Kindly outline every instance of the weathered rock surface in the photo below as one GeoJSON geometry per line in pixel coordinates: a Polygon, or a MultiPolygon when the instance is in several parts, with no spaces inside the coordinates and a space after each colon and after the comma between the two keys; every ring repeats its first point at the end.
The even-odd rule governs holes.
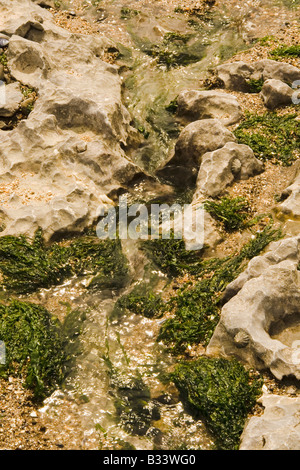
{"type": "Polygon", "coordinates": [[[182,130],[176,144],[174,156],[171,161],[172,164],[176,163],[185,166],[193,166],[199,168],[202,158],[205,153],[213,151],[223,147],[228,142],[235,142],[236,138],[218,119],[203,119],[191,123],[182,130]]]}
{"type": "Polygon", "coordinates": [[[261,172],[264,164],[255,157],[251,148],[245,145],[228,142],[223,148],[207,153],[203,155],[200,168],[197,179],[196,190],[194,197],[197,200],[208,197],[215,197],[219,195],[231,184],[236,180],[242,179],[246,179],[261,172]]]}
{"type": "Polygon", "coordinates": [[[294,265],[297,265],[300,259],[300,236],[294,236],[296,237],[291,237],[271,243],[268,248],[267,252],[250,260],[246,269],[233,281],[227,286],[223,295],[223,303],[227,302],[241,290],[245,283],[252,279],[260,276],[270,267],[287,260],[291,261],[294,265]]]}
{"type": "Polygon", "coordinates": [[[190,223],[191,229],[187,236],[184,233],[183,240],[184,240],[186,249],[189,250],[213,249],[223,240],[224,236],[220,232],[215,221],[211,215],[204,209],[200,202],[194,200],[191,205],[191,217],[192,223],[190,223]],[[196,220],[196,212],[200,210],[202,213],[201,226],[196,228],[195,222],[196,220]]]}
{"type": "Polygon", "coordinates": [[[298,220],[300,216],[300,164],[296,165],[296,169],[294,181],[282,192],[282,198],[284,201],[275,208],[276,211],[279,218],[290,218],[296,220],[298,220]]]}
{"type": "Polygon", "coordinates": [[[278,395],[265,394],[258,400],[264,408],[264,413],[260,416],[252,416],[246,425],[241,437],[241,442],[239,450],[300,450],[300,397],[290,397],[278,395]]]}
{"type": "Polygon", "coordinates": [[[282,62],[278,62],[273,60],[267,59],[262,60],[258,61],[253,64],[254,70],[252,78],[256,79],[259,78],[263,78],[263,80],[267,80],[271,79],[280,80],[286,83],[291,84],[295,81],[300,79],[300,69],[290,64],[282,62]]]}
{"type": "Polygon", "coordinates": [[[264,84],[261,91],[261,95],[263,99],[265,105],[268,109],[273,110],[279,106],[290,105],[292,104],[292,98],[294,91],[290,86],[280,80],[274,79],[267,79],[264,84]]]}
{"type": "Polygon", "coordinates": [[[5,86],[5,102],[3,103],[0,102],[0,117],[10,117],[14,115],[18,110],[21,103],[24,98],[22,92],[21,92],[19,83],[10,83],[5,86]]]}
{"type": "Polygon", "coordinates": [[[36,89],[38,96],[33,111],[12,131],[0,131],[0,154],[1,158],[0,179],[2,187],[1,224],[6,227],[2,234],[22,233],[32,235],[37,226],[42,226],[46,240],[63,231],[80,231],[97,218],[99,206],[113,203],[110,197],[128,184],[140,171],[127,157],[123,149],[136,133],[130,125],[131,117],[121,101],[121,82],[116,67],[102,60],[105,50],[111,43],[105,39],[69,33],[53,23],[51,14],[28,0],[14,0],[8,4],[0,0],[0,31],[10,36],[7,54],[9,71],[14,80],[36,89]]]}
{"type": "Polygon", "coordinates": [[[216,67],[216,75],[224,84],[225,89],[237,91],[246,92],[249,90],[249,86],[247,82],[251,77],[254,72],[254,68],[253,66],[242,61],[239,61],[231,63],[225,64],[216,67]]]}
{"type": "Polygon", "coordinates": [[[241,119],[242,115],[241,107],[236,97],[227,93],[215,91],[186,90],[178,95],[177,102],[178,104],[177,115],[187,121],[193,121],[203,119],[215,118],[220,120],[225,126],[235,124],[241,119]]]}
{"type": "Polygon", "coordinates": [[[207,349],[207,354],[219,355],[227,357],[234,356],[243,362],[259,369],[269,369],[277,379],[281,379],[285,376],[293,376],[299,379],[300,375],[298,344],[296,340],[299,322],[300,296],[300,274],[298,270],[299,258],[299,237],[285,240],[272,245],[272,250],[261,257],[254,258],[248,268],[225,292],[225,300],[230,297],[229,301],[223,306],[219,323],[215,330],[207,349]],[[283,343],[279,338],[284,338],[283,343]]]}
{"type": "Polygon", "coordinates": [[[265,81],[271,79],[279,80],[291,85],[296,81],[300,79],[300,69],[294,66],[289,64],[268,59],[262,59],[264,60],[257,61],[250,64],[240,61],[221,65],[216,68],[216,77],[221,80],[224,84],[225,89],[245,92],[249,92],[250,88],[249,81],[253,79],[256,80],[261,79],[265,81]]]}

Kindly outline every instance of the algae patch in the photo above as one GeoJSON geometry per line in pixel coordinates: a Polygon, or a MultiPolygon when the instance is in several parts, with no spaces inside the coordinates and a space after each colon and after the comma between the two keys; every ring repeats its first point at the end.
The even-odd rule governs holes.
{"type": "Polygon", "coordinates": [[[218,450],[238,450],[239,439],[244,427],[246,419],[256,403],[257,398],[261,395],[262,380],[252,372],[248,371],[237,360],[227,360],[220,358],[213,358],[203,357],[195,361],[179,363],[171,376],[185,401],[205,419],[208,428],[213,434],[218,450]]]}
{"type": "Polygon", "coordinates": [[[0,304],[0,339],[4,342],[6,349],[6,363],[0,366],[0,375],[6,377],[11,374],[15,374],[25,377],[25,386],[32,390],[36,399],[42,399],[53,391],[56,386],[60,384],[63,378],[63,367],[65,358],[63,344],[63,337],[60,323],[42,306],[35,304],[16,300],[12,300],[8,305],[0,304]]]}
{"type": "Polygon", "coordinates": [[[21,294],[33,292],[40,288],[47,288],[61,283],[66,279],[72,276],[80,276],[87,275],[94,276],[88,286],[93,288],[106,287],[119,287],[126,280],[127,272],[127,262],[122,252],[120,240],[100,240],[95,236],[86,236],[63,243],[54,243],[49,246],[45,245],[40,229],[31,242],[23,236],[4,236],[0,238],[0,271],[2,275],[1,285],[3,290],[15,292],[21,294]]]}
{"type": "Polygon", "coordinates": [[[245,144],[251,147],[256,157],[264,161],[270,160],[273,163],[289,166],[298,158],[300,149],[300,122],[296,120],[297,114],[287,114],[282,116],[272,112],[268,112],[261,116],[259,115],[247,113],[243,121],[234,132],[239,144],[245,144]]]}
{"type": "Polygon", "coordinates": [[[173,315],[164,322],[161,328],[158,339],[163,341],[168,348],[175,354],[181,354],[189,346],[201,343],[206,345],[209,341],[219,320],[221,295],[226,286],[236,278],[243,270],[248,260],[256,256],[272,241],[278,240],[282,235],[281,231],[273,228],[271,223],[262,231],[257,233],[254,239],[246,244],[239,253],[228,257],[204,260],[198,259],[188,265],[176,264],[177,268],[184,267],[181,274],[188,273],[197,277],[194,285],[185,284],[178,294],[169,301],[168,306],[173,315]]]}

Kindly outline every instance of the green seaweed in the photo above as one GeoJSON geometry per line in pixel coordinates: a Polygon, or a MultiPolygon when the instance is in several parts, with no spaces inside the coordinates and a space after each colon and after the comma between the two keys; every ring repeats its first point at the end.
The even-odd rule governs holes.
{"type": "Polygon", "coordinates": [[[2,275],[1,285],[4,290],[11,291],[21,294],[33,292],[42,287],[47,288],[61,283],[66,279],[72,276],[91,275],[95,276],[91,281],[88,287],[100,287],[119,286],[125,280],[127,272],[127,265],[119,240],[100,240],[94,236],[86,236],[73,240],[69,243],[53,243],[49,246],[45,245],[41,231],[38,230],[33,240],[28,240],[23,236],[6,236],[0,237],[0,271],[2,275]]]}
{"type": "Polygon", "coordinates": [[[129,19],[133,18],[138,15],[139,15],[140,12],[138,10],[127,8],[129,7],[122,7],[121,10],[121,16],[120,14],[121,19],[129,19]]]}
{"type": "Polygon", "coordinates": [[[0,53],[0,64],[1,64],[5,67],[7,67],[8,62],[6,53],[5,52],[1,52],[3,53],[0,53]]]}
{"type": "Polygon", "coordinates": [[[285,166],[289,166],[298,158],[300,149],[300,122],[296,120],[297,114],[278,115],[273,112],[268,112],[263,115],[259,115],[247,113],[244,119],[234,132],[237,139],[238,143],[249,145],[252,149],[256,157],[263,161],[270,161],[275,164],[281,164],[285,166]]]}
{"type": "Polygon", "coordinates": [[[148,55],[156,58],[158,65],[164,65],[168,69],[176,67],[185,66],[192,64],[199,61],[204,57],[206,48],[207,45],[199,42],[189,45],[189,40],[191,39],[191,35],[175,33],[176,32],[170,32],[165,34],[163,41],[157,44],[144,43],[142,46],[142,50],[148,55]]]}
{"type": "Polygon", "coordinates": [[[271,42],[272,43],[277,42],[277,39],[272,35],[268,35],[261,38],[258,38],[257,41],[261,46],[269,46],[271,42]]]}
{"type": "Polygon", "coordinates": [[[177,239],[173,236],[169,239],[154,239],[143,242],[142,247],[147,252],[150,257],[159,267],[162,271],[172,277],[180,275],[186,271],[190,271],[193,267],[197,266],[202,257],[201,251],[195,250],[191,251],[185,249],[185,242],[181,239],[177,239]]]}
{"type": "Polygon", "coordinates": [[[6,305],[0,303],[0,339],[4,342],[6,350],[6,360],[5,364],[0,365],[0,374],[5,377],[12,374],[15,374],[25,378],[25,386],[33,391],[35,398],[39,400],[52,393],[56,386],[60,384],[64,374],[63,370],[65,357],[63,346],[63,337],[60,323],[42,306],[35,304],[17,300],[13,300],[6,305]]]}
{"type": "Polygon", "coordinates": [[[198,279],[193,286],[188,285],[183,287],[179,293],[169,301],[168,305],[175,315],[168,319],[162,324],[158,337],[158,341],[163,341],[172,353],[176,354],[184,352],[188,346],[201,343],[207,345],[219,320],[221,296],[226,286],[236,278],[243,270],[248,261],[259,254],[269,243],[282,237],[281,230],[272,228],[272,223],[270,223],[240,250],[237,254],[224,258],[201,260],[185,266],[183,271],[195,275],[198,279]]]}
{"type": "Polygon", "coordinates": [[[291,58],[296,57],[296,58],[300,57],[300,47],[299,43],[291,46],[282,45],[274,49],[270,52],[270,56],[274,59],[278,59],[282,58],[291,57],[291,58]]]}
{"type": "Polygon", "coordinates": [[[183,398],[205,421],[208,428],[212,433],[218,450],[238,450],[240,437],[248,415],[252,411],[257,399],[261,394],[262,380],[252,372],[247,370],[237,360],[228,360],[221,358],[213,358],[203,357],[197,360],[178,364],[172,376],[173,381],[178,388],[183,398]]]}
{"type": "Polygon", "coordinates": [[[250,207],[248,202],[245,198],[241,197],[232,198],[228,197],[223,197],[216,201],[205,201],[204,204],[205,209],[218,221],[222,223],[226,231],[231,232],[243,229],[246,225],[246,222],[249,217],[250,207]]]}
{"type": "Polygon", "coordinates": [[[169,113],[174,114],[177,112],[178,106],[178,97],[177,97],[171,101],[165,108],[169,113]]]}
{"type": "Polygon", "coordinates": [[[258,79],[251,79],[247,81],[246,81],[248,88],[248,92],[251,93],[260,93],[264,84],[264,79],[262,78],[258,79]]]}
{"type": "Polygon", "coordinates": [[[119,298],[115,305],[114,314],[121,311],[127,310],[138,315],[141,315],[147,318],[156,318],[162,316],[165,304],[162,299],[160,295],[153,292],[148,286],[143,283],[135,286],[130,293],[123,296],[119,298]]]}

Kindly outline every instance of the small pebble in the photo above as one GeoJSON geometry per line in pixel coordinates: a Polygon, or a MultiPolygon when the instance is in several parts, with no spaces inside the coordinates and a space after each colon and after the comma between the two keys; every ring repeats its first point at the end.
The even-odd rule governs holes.
{"type": "Polygon", "coordinates": [[[6,47],[9,43],[10,42],[6,39],[2,38],[0,38],[0,48],[2,48],[6,47]]]}

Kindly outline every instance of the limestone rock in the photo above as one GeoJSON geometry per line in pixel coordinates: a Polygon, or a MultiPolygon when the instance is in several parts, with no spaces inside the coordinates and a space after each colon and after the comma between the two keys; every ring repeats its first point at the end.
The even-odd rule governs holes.
{"type": "Polygon", "coordinates": [[[5,103],[0,103],[0,116],[5,117],[10,117],[14,115],[19,108],[19,107],[21,103],[24,98],[22,92],[21,92],[19,83],[11,83],[6,85],[5,86],[5,103]]]}
{"type": "Polygon", "coordinates": [[[1,223],[5,228],[1,235],[22,233],[31,237],[38,226],[43,228],[46,241],[64,232],[78,232],[98,219],[99,208],[104,204],[113,204],[112,198],[120,191],[126,190],[134,178],[141,174],[141,170],[129,160],[124,151],[128,141],[133,140],[138,132],[130,126],[131,117],[122,103],[121,92],[121,80],[116,67],[102,60],[106,49],[111,43],[108,39],[73,34],[55,25],[49,12],[28,0],[12,0],[8,5],[6,1],[0,0],[0,31],[10,36],[7,52],[9,72],[15,80],[36,89],[38,98],[28,118],[21,121],[13,130],[7,131],[0,130],[0,180],[4,190],[1,203],[1,223]]]}
{"type": "Polygon", "coordinates": [[[242,118],[242,111],[237,99],[235,96],[223,92],[213,91],[208,91],[188,90],[181,92],[177,99],[178,107],[177,112],[178,116],[183,118],[188,121],[194,121],[196,120],[213,118],[220,119],[224,125],[231,125],[236,123],[242,118]]]}
{"type": "Polygon", "coordinates": [[[290,397],[279,395],[264,394],[259,400],[264,408],[264,413],[260,416],[252,416],[246,425],[242,434],[239,450],[300,450],[300,397],[290,397]]]}
{"type": "Polygon", "coordinates": [[[278,264],[283,261],[290,260],[296,265],[300,262],[300,236],[296,236],[294,237],[290,237],[274,242],[270,244],[266,253],[255,257],[250,260],[246,269],[233,281],[227,286],[223,295],[223,303],[227,302],[241,290],[245,283],[254,278],[258,278],[260,276],[271,266],[278,264]]]}
{"type": "Polygon", "coordinates": [[[249,80],[254,79],[256,80],[261,79],[265,81],[271,79],[279,80],[292,85],[295,81],[300,79],[300,69],[294,66],[289,64],[268,59],[265,59],[251,63],[251,65],[241,61],[225,64],[218,66],[215,71],[217,78],[221,80],[224,84],[225,89],[245,92],[249,92],[250,90],[249,80]]]}
{"type": "Polygon", "coordinates": [[[269,369],[277,379],[281,380],[285,376],[292,376],[300,380],[299,355],[298,342],[294,339],[296,334],[293,330],[297,324],[300,306],[300,273],[297,268],[298,262],[287,259],[275,265],[270,265],[258,276],[248,280],[234,297],[233,297],[223,306],[219,323],[216,328],[207,349],[207,354],[228,357],[235,357],[250,366],[259,369],[269,369]],[[234,340],[239,332],[247,336],[248,341],[243,344],[234,340]]]}
{"type": "Polygon", "coordinates": [[[205,153],[213,151],[223,147],[228,142],[235,142],[236,138],[218,119],[203,119],[191,123],[184,128],[180,134],[175,147],[175,153],[171,163],[177,163],[183,166],[194,166],[199,168],[202,158],[205,153]]]}
{"type": "Polygon", "coordinates": [[[253,63],[254,71],[252,78],[262,78],[265,80],[273,79],[282,81],[283,82],[291,84],[295,81],[300,80],[300,69],[290,64],[289,64],[268,59],[264,59],[253,63]]]}
{"type": "Polygon", "coordinates": [[[223,237],[219,230],[215,221],[212,217],[203,207],[203,206],[196,201],[192,203],[192,220],[195,221],[195,217],[196,211],[202,210],[202,225],[199,230],[195,230],[195,226],[191,225],[192,230],[188,237],[186,236],[183,237],[185,244],[186,250],[210,250],[215,248],[223,239],[223,237]]]}
{"type": "Polygon", "coordinates": [[[263,168],[263,163],[255,157],[251,148],[245,145],[228,142],[223,148],[207,153],[203,155],[197,181],[197,186],[194,198],[197,200],[202,198],[211,197],[215,197],[221,194],[227,186],[233,183],[233,181],[240,179],[246,179],[253,175],[261,172],[263,168]]]}
{"type": "MultiPolygon", "coordinates": [[[[277,211],[278,217],[285,218],[290,218],[298,220],[300,216],[300,171],[298,170],[297,174],[294,180],[282,193],[282,198],[285,200],[274,209],[277,211]]],[[[298,168],[300,169],[299,165],[298,168]]]]}
{"type": "Polygon", "coordinates": [[[231,63],[219,65],[216,69],[216,74],[219,79],[223,82],[226,89],[244,92],[248,91],[249,87],[247,83],[254,71],[253,66],[241,61],[231,63]]]}
{"type": "Polygon", "coordinates": [[[265,106],[271,110],[273,110],[279,106],[288,105],[292,105],[292,98],[294,91],[290,86],[280,80],[273,79],[269,79],[265,81],[265,82],[262,88],[261,93],[265,106]]]}

